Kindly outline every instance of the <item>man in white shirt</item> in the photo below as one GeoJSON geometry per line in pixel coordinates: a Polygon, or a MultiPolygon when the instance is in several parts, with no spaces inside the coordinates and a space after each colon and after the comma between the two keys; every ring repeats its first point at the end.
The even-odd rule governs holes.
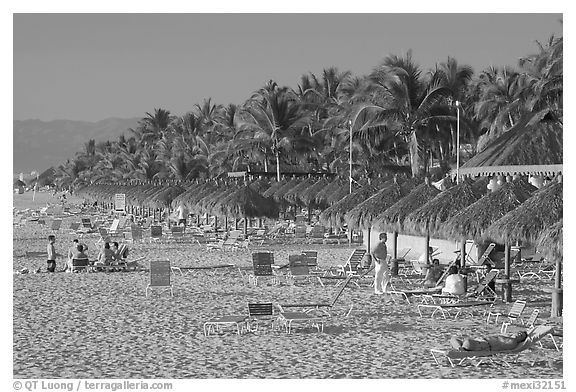
{"type": "Polygon", "coordinates": [[[388,291],[388,286],[391,279],[391,275],[387,261],[387,248],[386,243],[387,237],[386,233],[380,233],[379,240],[374,247],[371,252],[372,257],[375,263],[375,272],[374,289],[376,294],[382,294],[388,291]]]}

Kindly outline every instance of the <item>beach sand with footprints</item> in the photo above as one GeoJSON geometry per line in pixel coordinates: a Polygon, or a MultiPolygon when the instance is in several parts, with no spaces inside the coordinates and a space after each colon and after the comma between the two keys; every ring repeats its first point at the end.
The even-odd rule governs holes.
{"type": "MultiPolygon", "coordinates": [[[[544,379],[563,377],[563,356],[547,337],[532,349],[523,352],[511,367],[489,364],[479,366],[441,367],[434,363],[430,348],[449,348],[449,336],[494,334],[499,331],[500,324],[486,324],[486,318],[479,314],[454,320],[419,316],[416,306],[392,301],[386,296],[375,296],[368,280],[359,287],[350,283],[326,319],[323,333],[309,327],[295,328],[292,334],[270,328],[265,324],[256,332],[237,336],[232,329],[206,337],[203,331],[204,322],[218,315],[247,314],[247,302],[328,302],[337,290],[336,281],[325,281],[325,288],[316,282],[275,285],[263,278],[255,288],[237,268],[226,268],[181,276],[173,273],[174,296],[156,291],[146,298],[145,290],[150,278],[148,272],[80,273],[46,273],[45,254],[26,256],[26,251],[44,252],[49,228],[33,221],[13,229],[13,270],[29,269],[30,273],[13,275],[13,378],[170,378],[177,379],[222,378],[394,378],[544,379]],[[40,267],[43,273],[31,273],[40,267]],[[353,304],[352,312],[345,316],[353,304]]],[[[275,264],[286,264],[290,255],[305,250],[317,250],[319,266],[325,268],[345,262],[352,250],[348,245],[277,244],[235,251],[207,250],[206,246],[193,243],[151,243],[145,242],[130,244],[130,258],[144,257],[142,267],[149,268],[149,261],[169,259],[172,266],[210,266],[229,263],[237,267],[251,267],[251,252],[260,249],[274,251],[275,264]]],[[[535,308],[541,309],[539,323],[551,323],[562,329],[562,320],[550,319],[550,294],[545,291],[553,286],[553,281],[532,279],[515,285],[513,298],[528,301],[525,317],[535,308]]],[[[75,235],[66,230],[71,221],[80,221],[79,217],[66,217],[57,235],[57,253],[64,254],[75,235]]],[[[96,257],[98,235],[86,235],[81,239],[88,244],[90,258],[96,257]]],[[[511,306],[499,301],[494,310],[506,312],[511,306]]],[[[26,203],[17,197],[26,195],[14,195],[14,206],[21,209],[26,203]]],[[[57,271],[63,268],[64,259],[59,257],[57,271]]]]}

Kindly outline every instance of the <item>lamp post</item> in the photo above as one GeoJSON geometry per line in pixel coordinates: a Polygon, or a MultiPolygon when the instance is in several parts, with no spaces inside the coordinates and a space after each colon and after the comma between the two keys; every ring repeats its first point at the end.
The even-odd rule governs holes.
{"type": "Polygon", "coordinates": [[[460,183],[459,182],[459,162],[460,138],[459,111],[460,102],[456,99],[455,103],[457,111],[457,144],[456,175],[456,184],[460,183]]]}
{"type": "Polygon", "coordinates": [[[352,139],[353,135],[352,130],[352,122],[353,121],[349,120],[349,132],[350,130],[349,139],[349,188],[349,192],[351,195],[352,191],[352,184],[353,180],[352,175],[352,139]]]}

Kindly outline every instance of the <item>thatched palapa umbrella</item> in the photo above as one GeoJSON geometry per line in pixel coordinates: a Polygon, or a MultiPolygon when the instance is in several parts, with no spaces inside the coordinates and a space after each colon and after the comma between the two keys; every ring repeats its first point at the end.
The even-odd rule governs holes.
{"type": "Polygon", "coordinates": [[[352,229],[370,229],[375,219],[379,214],[387,209],[397,202],[403,197],[408,195],[411,190],[414,189],[414,181],[410,180],[404,181],[395,181],[387,186],[385,186],[375,194],[351,209],[345,216],[348,227],[352,229]]]}
{"type": "Polygon", "coordinates": [[[292,204],[296,205],[300,203],[299,195],[302,191],[306,189],[315,183],[315,179],[308,177],[302,180],[295,186],[290,189],[284,194],[283,199],[292,204]]]}
{"type": "Polygon", "coordinates": [[[547,258],[556,262],[555,287],[553,291],[551,316],[556,317],[562,316],[562,311],[563,307],[562,300],[562,274],[563,252],[563,219],[557,222],[544,231],[537,240],[539,251],[547,258]]]}
{"type": "Polygon", "coordinates": [[[300,201],[304,204],[310,206],[314,203],[317,194],[323,189],[328,186],[329,182],[326,178],[322,178],[309,187],[303,190],[298,196],[300,201]]]}
{"type": "Polygon", "coordinates": [[[426,203],[437,195],[440,191],[431,185],[426,177],[425,183],[417,186],[406,196],[401,199],[376,217],[373,221],[374,227],[379,230],[393,232],[393,241],[394,245],[393,252],[393,259],[397,259],[397,235],[404,232],[404,221],[408,214],[426,203]]]}
{"type": "Polygon", "coordinates": [[[330,204],[328,201],[328,197],[332,195],[336,194],[340,196],[340,198],[344,197],[349,191],[348,183],[343,181],[341,178],[337,177],[330,183],[326,187],[319,191],[317,193],[315,197],[315,202],[318,204],[330,204]]]}
{"type": "Polygon", "coordinates": [[[483,150],[477,154],[459,168],[459,176],[533,174],[539,174],[552,176],[562,172],[563,152],[563,127],[560,123],[546,119],[532,123],[527,118],[520,121],[513,127],[492,142],[483,150]]]}
{"type": "MultiPolygon", "coordinates": [[[[548,227],[555,223],[562,218],[563,210],[562,187],[562,183],[556,181],[535,192],[533,196],[527,200],[517,208],[509,212],[490,226],[488,228],[485,233],[485,237],[489,239],[506,245],[505,256],[505,275],[508,280],[510,277],[510,252],[509,245],[516,241],[521,241],[534,244],[536,243],[541,233],[548,227]]],[[[511,281],[505,287],[505,297],[507,301],[511,301],[511,281]]]]}
{"type": "Polygon", "coordinates": [[[487,229],[485,234],[487,238],[500,243],[511,243],[517,240],[535,244],[540,234],[547,228],[562,218],[563,212],[562,183],[555,181],[534,193],[532,197],[517,208],[511,211],[493,224],[487,229]]]}
{"type": "MultiPolygon", "coordinates": [[[[436,197],[414,211],[407,216],[404,224],[405,230],[412,234],[426,236],[426,258],[428,261],[429,253],[429,238],[430,234],[443,238],[441,230],[441,224],[456,214],[464,208],[475,202],[482,196],[481,187],[477,184],[475,188],[471,180],[467,179],[458,184],[440,193],[436,197]]],[[[464,253],[461,253],[461,265],[464,266],[465,258],[464,253]]],[[[461,244],[461,252],[465,252],[464,245],[461,244]]]]}
{"type": "Polygon", "coordinates": [[[445,237],[460,240],[472,239],[476,241],[482,240],[486,229],[493,223],[520,205],[530,197],[536,188],[529,184],[524,179],[518,179],[505,184],[495,192],[491,192],[481,198],[461,211],[445,222],[442,226],[442,231],[445,237]]]}
{"type": "Polygon", "coordinates": [[[336,202],[320,214],[320,222],[325,225],[333,227],[339,227],[345,224],[344,215],[357,205],[372,196],[377,190],[373,185],[366,185],[359,189],[358,189],[352,193],[347,195],[340,200],[336,202]]]}
{"type": "Polygon", "coordinates": [[[265,190],[262,194],[262,196],[267,197],[272,197],[273,194],[279,189],[287,183],[287,181],[273,181],[269,187],[269,188],[265,190]]]}
{"type": "Polygon", "coordinates": [[[272,198],[265,198],[250,186],[242,186],[215,204],[215,209],[219,211],[222,215],[228,216],[232,216],[236,219],[240,218],[244,218],[244,233],[247,234],[247,228],[248,218],[265,217],[274,218],[278,218],[278,207],[272,198]]]}
{"type": "Polygon", "coordinates": [[[285,194],[293,188],[297,186],[302,180],[296,177],[284,184],[279,188],[271,195],[276,202],[281,203],[285,202],[284,197],[285,194]]]}

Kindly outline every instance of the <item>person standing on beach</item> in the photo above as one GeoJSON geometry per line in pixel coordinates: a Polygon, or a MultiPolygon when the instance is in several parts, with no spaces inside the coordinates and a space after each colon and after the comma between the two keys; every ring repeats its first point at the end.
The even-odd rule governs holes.
{"type": "Polygon", "coordinates": [[[186,227],[187,223],[187,219],[189,212],[188,210],[182,202],[177,209],[178,217],[178,225],[182,225],[186,227]]]}
{"type": "Polygon", "coordinates": [[[371,252],[372,257],[375,263],[375,272],[374,289],[376,294],[382,294],[388,291],[388,286],[390,282],[391,276],[387,261],[387,248],[386,243],[387,237],[387,233],[380,233],[379,240],[374,247],[371,252]]]}
{"type": "Polygon", "coordinates": [[[47,254],[47,271],[50,272],[55,272],[56,264],[56,252],[54,244],[56,240],[55,236],[53,235],[49,235],[48,237],[47,254]]]}

